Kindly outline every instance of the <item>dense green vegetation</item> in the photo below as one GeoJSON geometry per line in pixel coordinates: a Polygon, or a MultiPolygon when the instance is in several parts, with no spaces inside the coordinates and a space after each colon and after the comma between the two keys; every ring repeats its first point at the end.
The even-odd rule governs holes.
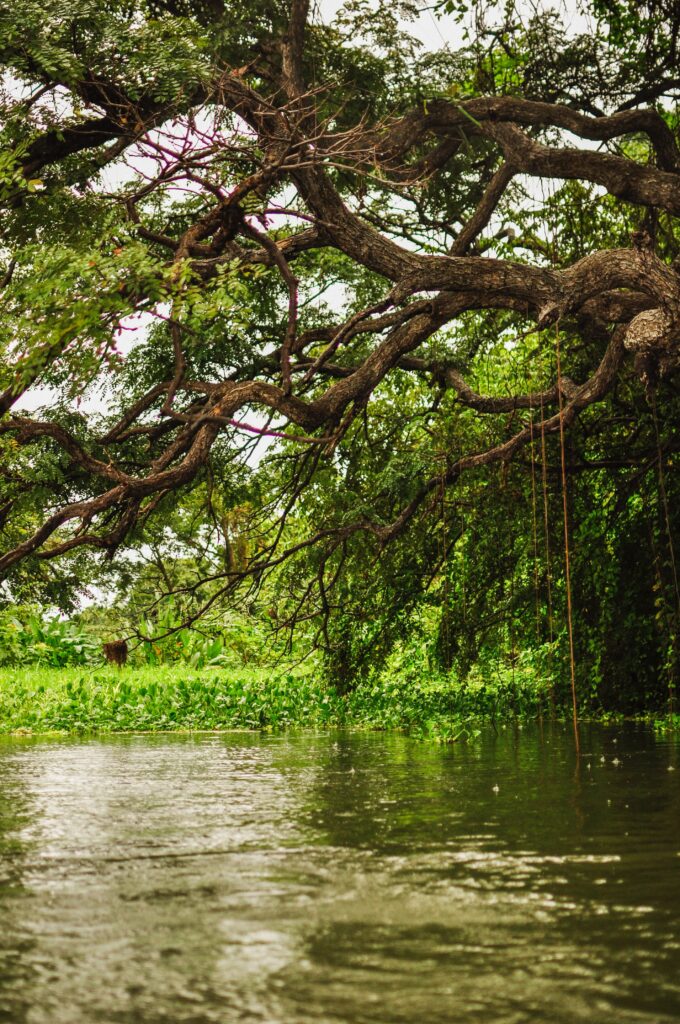
{"type": "Polygon", "coordinates": [[[423,47],[411,29],[418,6],[350,0],[331,22],[302,0],[263,0],[237,8],[206,2],[0,0],[0,203],[0,652],[2,729],[195,728],[339,724],[410,727],[445,735],[473,715],[563,713],[574,699],[581,714],[674,715],[680,664],[679,529],[680,169],[677,5],[660,0],[578,3],[573,25],[558,6],[445,1],[428,14],[438,40],[423,47]],[[132,666],[119,676],[102,666],[101,643],[126,637],[132,666]]]}
{"type": "MultiPolygon", "coordinates": [[[[138,668],[121,672],[104,666],[75,670],[32,668],[0,671],[0,732],[17,734],[150,732],[251,729],[275,731],[288,728],[400,730],[414,737],[448,743],[477,737],[483,725],[540,719],[546,721],[555,717],[550,690],[531,665],[518,665],[515,670],[485,676],[469,675],[463,683],[450,676],[424,674],[395,676],[386,671],[342,696],[316,673],[284,672],[270,669],[193,670],[185,666],[138,668]]],[[[654,724],[660,731],[680,728],[680,715],[655,716],[654,724]]]]}
{"type": "Polygon", "coordinates": [[[124,672],[103,668],[74,671],[40,669],[2,670],[0,677],[0,731],[36,734],[52,732],[117,732],[142,731],[309,728],[334,728],[399,729],[415,735],[449,742],[463,736],[475,735],[482,721],[503,721],[520,717],[532,718],[549,713],[549,694],[532,673],[522,672],[491,682],[473,678],[461,686],[444,677],[394,680],[385,676],[358,686],[343,697],[313,674],[276,673],[270,669],[231,671],[193,671],[185,667],[136,669],[124,672]]]}

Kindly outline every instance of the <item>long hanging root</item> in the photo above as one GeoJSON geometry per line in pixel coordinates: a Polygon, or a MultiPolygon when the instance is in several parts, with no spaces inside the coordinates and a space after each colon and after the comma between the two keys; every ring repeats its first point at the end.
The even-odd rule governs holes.
{"type": "Polygon", "coordinates": [[[577,754],[580,750],[578,723],[578,710],[576,689],[572,602],[569,539],[568,510],[567,483],[564,432],[563,403],[561,374],[559,322],[556,326],[556,356],[559,411],[559,428],[561,456],[561,466],[565,561],[565,576],[567,600],[567,614],[569,645],[573,722],[577,754]]]}
{"type": "Polygon", "coordinates": [[[548,500],[546,444],[544,424],[544,409],[543,398],[541,394],[540,408],[541,428],[541,453],[543,512],[545,554],[546,564],[546,583],[547,617],[549,644],[549,666],[551,707],[553,718],[555,714],[555,694],[553,664],[553,645],[554,639],[552,593],[551,554],[549,528],[549,507],[548,500]]]}
{"type": "MultiPolygon", "coordinates": [[[[675,552],[670,521],[669,508],[663,463],[663,456],[655,395],[651,394],[650,401],[656,440],[659,488],[662,504],[673,580],[676,600],[676,621],[672,639],[673,651],[676,653],[678,624],[680,624],[680,590],[675,552]]],[[[674,665],[669,678],[669,714],[674,715],[675,702],[674,665]]]]}
{"type": "Polygon", "coordinates": [[[537,494],[535,468],[535,454],[533,412],[533,407],[530,411],[530,438],[531,481],[532,501],[532,529],[533,551],[533,567],[536,625],[536,634],[537,642],[540,643],[540,603],[538,557],[537,514],[537,494]]]}

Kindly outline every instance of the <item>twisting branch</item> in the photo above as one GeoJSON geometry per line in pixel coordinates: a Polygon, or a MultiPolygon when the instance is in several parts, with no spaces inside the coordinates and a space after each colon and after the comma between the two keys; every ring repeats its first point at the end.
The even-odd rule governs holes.
{"type": "MultiPolygon", "coordinates": [[[[201,610],[242,581],[254,584],[302,550],[321,546],[313,590],[327,615],[351,537],[368,534],[379,549],[398,537],[465,473],[515,458],[539,431],[543,437],[559,430],[559,400],[564,428],[613,391],[625,368],[648,391],[680,369],[680,275],[654,242],[656,224],[669,225],[680,213],[680,151],[660,111],[638,108],[592,117],[565,105],[508,96],[476,96],[459,102],[444,98],[379,119],[338,100],[334,80],[308,86],[305,75],[320,41],[309,21],[309,0],[292,0],[287,28],[241,68],[214,67],[212,75],[171,102],[140,98],[85,68],[72,93],[101,112],[33,133],[20,162],[25,179],[41,173],[67,209],[81,214],[72,184],[95,191],[105,221],[126,237],[115,254],[134,241],[134,256],[114,278],[95,317],[58,319],[58,300],[37,311],[34,326],[10,313],[0,409],[0,433],[10,458],[58,453],[60,483],[42,515],[0,555],[0,572],[6,574],[30,555],[47,560],[87,547],[112,554],[142,525],[148,528],[167,497],[206,478],[218,454],[240,469],[260,437],[275,438],[289,463],[286,483],[265,513],[275,522],[248,566],[206,578],[215,588],[201,610]],[[360,417],[371,423],[372,400],[401,372],[422,382],[424,416],[436,419],[448,402],[488,417],[510,415],[501,443],[449,456],[445,473],[423,474],[420,488],[392,519],[356,513],[285,548],[286,524],[321,467],[359,439],[360,417]],[[508,188],[517,175],[597,184],[618,202],[641,207],[653,230],[637,232],[628,247],[597,251],[573,262],[551,263],[549,245],[536,238],[529,263],[519,238],[515,249],[525,260],[501,258],[500,234],[479,240],[519,187],[508,188]],[[81,349],[105,368],[108,335],[114,342],[130,310],[165,321],[170,342],[127,397],[109,372],[121,406],[75,428],[58,412],[31,416],[16,403],[41,381],[63,381],[81,349]],[[560,321],[582,346],[576,380],[547,378],[540,388],[518,385],[515,394],[480,394],[472,385],[475,364],[457,347],[462,316],[498,312],[521,341],[535,333],[539,365],[543,329],[560,321]],[[239,319],[210,306],[194,320],[184,312],[196,295],[209,297],[217,281],[235,307],[263,267],[277,270],[288,294],[284,309],[276,288],[239,319]],[[128,161],[126,184],[109,194],[96,181],[95,170],[113,159],[128,161]],[[470,187],[461,175],[459,206],[439,198],[451,185],[451,165],[466,156],[478,180],[470,187]],[[631,135],[642,137],[652,158],[644,165],[607,145],[631,135]],[[344,284],[346,310],[323,308],[324,290],[344,284]],[[50,341],[25,347],[36,323],[50,341]],[[308,267],[313,266],[314,289],[304,288],[308,267]],[[564,145],[565,131],[578,141],[564,145]]],[[[27,257],[8,252],[0,287],[10,311],[21,303],[27,257]]],[[[3,479],[0,529],[11,523],[32,483],[8,470],[3,479]]],[[[101,281],[85,258],[66,302],[79,311],[85,290],[94,293],[101,281]]],[[[7,203],[9,216],[38,197],[12,186],[7,203]]],[[[105,235],[100,248],[109,255],[112,239],[105,235]]]]}
{"type": "Polygon", "coordinates": [[[474,214],[464,227],[456,239],[450,250],[450,256],[464,256],[475,240],[487,225],[506,189],[516,172],[511,164],[505,163],[494,173],[474,214]]]}

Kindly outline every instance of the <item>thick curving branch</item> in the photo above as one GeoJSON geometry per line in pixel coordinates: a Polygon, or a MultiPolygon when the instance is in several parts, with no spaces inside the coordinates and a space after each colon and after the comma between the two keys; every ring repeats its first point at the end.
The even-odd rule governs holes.
{"type": "MultiPolygon", "coordinates": [[[[0,433],[25,448],[56,447],[65,467],[64,499],[31,535],[0,556],[0,574],[32,554],[49,560],[85,546],[112,554],[151,515],[165,495],[193,484],[207,468],[218,439],[238,431],[301,442],[313,453],[314,467],[340,443],[355,418],[394,371],[407,371],[431,382],[433,393],[452,389],[459,404],[488,417],[527,409],[533,422],[496,446],[461,455],[428,481],[388,526],[365,517],[335,530],[322,530],[302,544],[340,543],[356,532],[368,531],[385,545],[402,533],[442,486],[477,468],[514,458],[535,436],[571,427],[582,411],[607,396],[628,361],[648,388],[680,367],[680,276],[646,244],[594,252],[570,266],[539,265],[481,255],[475,248],[518,174],[595,183],[620,201],[680,216],[680,153],[671,129],[657,110],[633,109],[592,118],[566,106],[506,96],[478,97],[457,103],[443,99],[376,125],[359,120],[352,131],[335,131],[332,116],[322,115],[304,79],[308,0],[293,0],[286,36],[276,42],[278,59],[249,82],[241,72],[221,72],[210,87],[192,92],[174,109],[147,101],[135,103],[106,83],[85,75],[78,90],[104,114],[42,134],[29,145],[22,167],[26,178],[90,149],[95,164],[143,139],[159,158],[158,174],[118,199],[135,234],[159,255],[157,278],[146,294],[124,280],[119,289],[134,310],[153,308],[153,286],[188,267],[193,288],[207,287],[225,266],[272,268],[285,288],[288,300],[280,332],[254,341],[246,363],[205,380],[189,379],[181,314],[168,315],[175,362],[98,437],[81,440],[57,422],[10,413],[22,395],[59,361],[79,336],[66,334],[25,374],[20,359],[0,400],[0,433]],[[538,391],[522,389],[511,395],[483,395],[472,389],[456,359],[432,360],[424,346],[469,311],[513,312],[533,334],[565,320],[584,338],[595,338],[604,356],[582,385],[564,378],[538,391]],[[403,232],[370,224],[345,182],[354,174],[368,190],[410,198],[444,169],[470,138],[484,140],[486,188],[473,192],[477,204],[446,254],[422,250],[403,232]],[[297,260],[325,249],[336,249],[362,272],[382,279],[382,297],[332,325],[305,327],[297,260]],[[247,125],[231,152],[221,136],[192,152],[153,143],[149,134],[162,120],[205,111],[217,107],[247,125]],[[550,127],[587,141],[605,143],[633,134],[648,139],[656,164],[641,165],[624,156],[586,147],[547,145],[535,137],[550,127]],[[195,204],[179,227],[154,220],[145,203],[162,208],[169,183],[190,182],[195,204]],[[306,226],[283,237],[272,221],[280,211],[306,226]],[[242,416],[255,408],[270,418],[262,431],[242,416]],[[278,209],[270,197],[276,192],[291,197],[278,209]],[[539,407],[551,413],[535,421],[539,407]],[[563,398],[562,418],[553,408],[563,398]],[[274,79],[270,94],[262,83],[274,79]]],[[[249,571],[251,575],[281,562],[275,543],[249,571]]],[[[292,502],[302,493],[296,480],[291,486],[292,502]]],[[[11,272],[2,287],[13,287],[11,272]]]]}

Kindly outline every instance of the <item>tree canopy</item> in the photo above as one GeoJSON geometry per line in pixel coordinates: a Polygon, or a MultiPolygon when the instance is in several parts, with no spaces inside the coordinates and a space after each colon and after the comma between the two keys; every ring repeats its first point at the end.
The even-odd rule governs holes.
{"type": "Polygon", "coordinates": [[[570,8],[446,0],[429,14],[437,46],[421,46],[411,30],[418,5],[350,0],[331,20],[302,0],[249,3],[19,0],[0,4],[1,116],[0,371],[0,568],[7,600],[29,597],[67,606],[91,581],[141,587],[142,560],[154,581],[148,600],[181,599],[184,618],[193,623],[236,591],[253,595],[265,585],[274,626],[306,624],[341,679],[394,645],[415,607],[437,606],[437,657],[464,668],[503,632],[511,657],[523,637],[551,644],[562,628],[567,586],[563,532],[573,548],[573,597],[588,685],[606,691],[605,657],[627,673],[631,690],[675,678],[680,605],[673,539],[678,516],[672,475],[680,359],[680,158],[678,124],[680,11],[671,0],[584,0],[570,8]]]}

